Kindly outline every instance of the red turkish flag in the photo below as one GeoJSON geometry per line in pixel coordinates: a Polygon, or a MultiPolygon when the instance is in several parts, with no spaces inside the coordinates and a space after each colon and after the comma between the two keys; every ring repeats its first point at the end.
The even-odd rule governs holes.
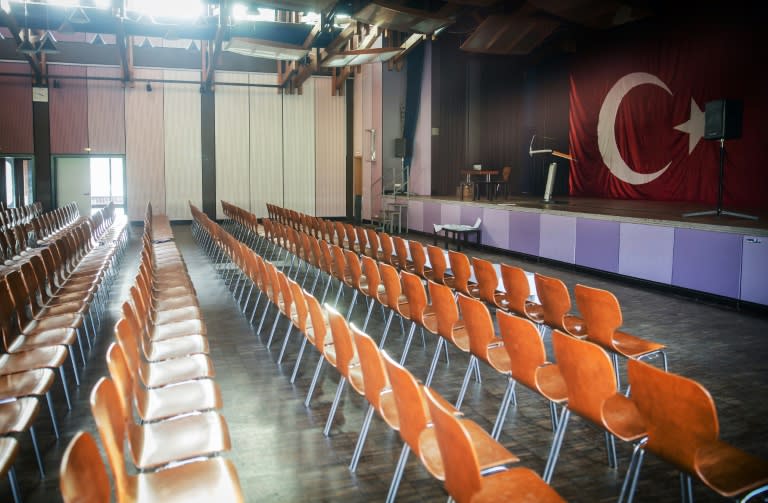
{"type": "Polygon", "coordinates": [[[746,22],[713,24],[696,23],[649,27],[645,25],[624,31],[620,39],[608,41],[576,56],[572,67],[570,83],[570,145],[575,161],[570,164],[570,190],[572,195],[618,198],[717,203],[720,142],[703,139],[705,103],[721,99],[741,100],[743,104],[743,124],[741,138],[725,140],[724,206],[731,208],[768,208],[768,125],[767,73],[756,48],[764,46],[762,30],[750,29],[746,22]]]}

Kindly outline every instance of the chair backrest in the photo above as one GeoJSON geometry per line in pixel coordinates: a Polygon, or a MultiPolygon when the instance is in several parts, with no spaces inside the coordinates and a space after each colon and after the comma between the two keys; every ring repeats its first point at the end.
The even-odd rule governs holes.
{"type": "Polygon", "coordinates": [[[472,257],[472,264],[479,291],[479,298],[485,302],[495,306],[496,304],[495,295],[498,285],[498,278],[492,263],[486,260],[475,257],[472,257]]]}
{"type": "Polygon", "coordinates": [[[480,356],[487,355],[489,344],[495,340],[495,334],[493,324],[488,308],[482,301],[468,297],[463,294],[459,294],[458,299],[459,308],[466,327],[470,342],[470,351],[475,355],[480,356]]]}
{"type": "Polygon", "coordinates": [[[345,377],[349,376],[349,367],[357,358],[356,351],[349,326],[343,315],[326,303],[325,308],[328,314],[329,323],[332,337],[334,343],[336,360],[335,365],[340,374],[345,377]]]}
{"type": "Polygon", "coordinates": [[[535,277],[536,291],[543,309],[543,315],[544,323],[551,327],[563,330],[563,317],[571,310],[571,302],[569,293],[564,283],[560,280],[556,278],[543,275],[536,273],[535,277]]]}
{"type": "Polygon", "coordinates": [[[406,313],[403,309],[401,314],[407,314],[406,318],[416,322],[423,326],[424,324],[424,312],[427,306],[427,295],[421,278],[415,274],[403,270],[400,274],[404,294],[408,300],[408,309],[406,313]]]}
{"type": "Polygon", "coordinates": [[[91,410],[112,470],[118,496],[117,501],[124,501],[124,495],[131,493],[131,481],[126,469],[124,453],[125,423],[120,408],[113,405],[119,400],[115,382],[102,376],[93,388],[90,398],[91,410]]]}
{"type": "Polygon", "coordinates": [[[279,300],[277,304],[282,314],[290,318],[292,311],[292,306],[293,302],[292,295],[287,276],[281,271],[277,271],[277,277],[279,289],[279,300]]]}
{"type": "Polygon", "coordinates": [[[422,387],[408,370],[391,358],[386,351],[381,351],[394,396],[399,418],[400,427],[399,432],[402,439],[417,455],[420,451],[419,446],[419,437],[422,432],[429,424],[431,420],[422,387]]]}
{"type": "Polygon", "coordinates": [[[354,226],[357,242],[358,250],[360,254],[365,254],[366,250],[368,246],[368,242],[366,230],[364,227],[358,226],[354,226]]]}
{"type": "Polygon", "coordinates": [[[351,286],[357,289],[360,289],[360,281],[363,274],[361,267],[360,258],[356,252],[349,250],[344,250],[345,262],[347,266],[347,271],[349,274],[351,286]]]}
{"type": "Polygon", "coordinates": [[[510,178],[512,170],[512,166],[504,166],[502,169],[501,173],[501,177],[504,182],[508,182],[510,178]]]}
{"type": "Polygon", "coordinates": [[[616,394],[617,384],[612,364],[608,354],[599,346],[593,343],[575,338],[555,329],[552,334],[552,341],[556,361],[560,372],[566,384],[568,392],[568,408],[580,416],[602,427],[602,406],[605,401],[616,394]]]}
{"type": "Polygon", "coordinates": [[[278,276],[278,271],[275,265],[271,262],[265,260],[264,262],[267,275],[266,291],[270,300],[274,305],[278,305],[280,288],[278,276]]]}
{"type": "Polygon", "coordinates": [[[415,273],[426,280],[426,254],[423,244],[417,241],[409,240],[408,245],[415,273]]]}
{"type": "Polygon", "coordinates": [[[343,228],[344,226],[344,233],[346,237],[346,246],[343,247],[346,249],[353,250],[355,249],[356,237],[355,226],[350,223],[344,223],[343,228]]]}
{"type": "Polygon", "coordinates": [[[449,250],[449,260],[451,267],[451,271],[454,277],[454,289],[458,292],[471,297],[468,284],[471,275],[471,267],[468,257],[464,254],[457,251],[449,250]]]}
{"type": "Polygon", "coordinates": [[[396,259],[398,267],[402,270],[407,269],[408,265],[408,257],[409,253],[407,244],[403,238],[399,236],[392,236],[392,240],[396,254],[396,259]]]}
{"type": "Polygon", "coordinates": [[[310,293],[304,291],[304,296],[306,303],[309,316],[305,333],[310,341],[316,346],[320,353],[324,352],[325,343],[327,332],[325,317],[321,306],[318,300],[310,293]]]}
{"type": "Polygon", "coordinates": [[[385,263],[379,263],[379,270],[386,294],[386,304],[388,308],[399,312],[399,300],[402,293],[402,288],[400,276],[394,267],[385,263]]]}
{"type": "Polygon", "coordinates": [[[497,311],[496,316],[499,324],[500,334],[504,342],[504,346],[510,358],[512,378],[531,389],[537,390],[535,375],[537,368],[546,363],[546,352],[545,347],[536,327],[531,321],[503,311],[497,311]]]}
{"type": "Polygon", "coordinates": [[[458,322],[459,318],[458,308],[456,302],[452,289],[448,286],[429,281],[428,284],[429,293],[437,322],[437,333],[449,341],[454,342],[453,337],[454,326],[458,322]]]}
{"type": "Polygon", "coordinates": [[[518,315],[525,316],[525,304],[530,295],[530,288],[526,274],[522,268],[502,263],[501,266],[501,274],[505,292],[505,297],[508,309],[518,315]]]}
{"type": "Polygon", "coordinates": [[[612,292],[578,284],[574,288],[574,293],[577,305],[587,327],[587,339],[607,348],[613,348],[613,337],[615,332],[622,324],[622,315],[618,300],[612,292]]]}
{"type": "MultiPolygon", "coordinates": [[[[113,404],[118,403],[120,412],[124,417],[132,417],[133,412],[134,388],[134,377],[128,366],[123,350],[117,343],[113,342],[108,348],[106,355],[109,373],[117,391],[117,398],[119,402],[112,401],[113,404]]],[[[112,407],[118,410],[118,407],[112,407]]]]}
{"type": "Polygon", "coordinates": [[[336,239],[330,242],[341,247],[345,246],[344,245],[345,239],[346,230],[345,232],[344,224],[340,221],[334,221],[334,225],[336,234],[336,239]]]}
{"type": "Polygon", "coordinates": [[[719,439],[719,423],[714,400],[708,391],[699,383],[687,378],[661,370],[646,363],[630,359],[628,363],[628,375],[631,388],[631,399],[644,419],[648,438],[645,448],[685,472],[694,473],[694,461],[696,452],[701,445],[719,439]]]}
{"type": "Polygon", "coordinates": [[[429,258],[432,271],[432,277],[431,279],[438,283],[444,284],[447,267],[445,256],[442,249],[433,245],[427,245],[427,254],[429,258]]]}
{"type": "Polygon", "coordinates": [[[92,435],[84,431],[79,431],[74,436],[67,447],[62,457],[59,474],[59,485],[62,498],[65,503],[109,503],[111,498],[111,491],[109,477],[97,445],[92,435]]]}
{"type": "Polygon", "coordinates": [[[391,264],[393,263],[393,243],[390,235],[384,231],[380,231],[378,235],[379,237],[379,241],[382,251],[382,260],[384,263],[391,264]]]}
{"type": "Polygon", "coordinates": [[[365,398],[381,414],[381,394],[386,391],[391,392],[389,381],[380,351],[375,341],[352,324],[351,328],[354,338],[355,346],[357,349],[363,377],[365,398]]]}
{"type": "Polygon", "coordinates": [[[327,274],[332,275],[334,270],[333,259],[333,255],[331,251],[331,246],[336,246],[331,242],[323,240],[319,240],[318,245],[320,249],[322,259],[321,262],[321,269],[327,274]]]}
{"type": "Polygon", "coordinates": [[[378,257],[379,249],[380,248],[379,237],[375,229],[370,227],[369,226],[366,230],[368,247],[366,249],[365,254],[374,259],[378,257]]]}
{"type": "Polygon", "coordinates": [[[122,351],[126,362],[129,367],[135,373],[139,371],[141,357],[139,352],[140,344],[139,334],[134,331],[134,325],[125,318],[121,318],[116,324],[114,330],[116,339],[122,351]]]}
{"type": "Polygon", "coordinates": [[[482,486],[479,461],[471,439],[468,432],[454,414],[442,406],[436,398],[433,391],[426,389],[425,394],[431,417],[434,425],[435,433],[445,472],[445,489],[457,503],[468,503],[474,494],[478,492],[482,486]]]}
{"type": "Polygon", "coordinates": [[[379,266],[375,259],[368,256],[361,256],[361,262],[362,272],[366,279],[366,287],[362,290],[363,294],[374,299],[379,300],[379,288],[381,285],[381,278],[379,270],[379,266]]]}
{"type": "Polygon", "coordinates": [[[24,327],[29,323],[30,319],[26,311],[26,307],[29,303],[29,296],[27,288],[21,273],[19,270],[14,270],[5,275],[5,279],[13,301],[14,310],[16,315],[17,321],[19,327],[24,327]]]}
{"type": "Polygon", "coordinates": [[[301,287],[297,282],[289,278],[288,283],[291,291],[292,301],[292,314],[291,318],[294,325],[298,329],[303,333],[306,331],[306,326],[308,313],[308,309],[303,289],[301,287]]]}

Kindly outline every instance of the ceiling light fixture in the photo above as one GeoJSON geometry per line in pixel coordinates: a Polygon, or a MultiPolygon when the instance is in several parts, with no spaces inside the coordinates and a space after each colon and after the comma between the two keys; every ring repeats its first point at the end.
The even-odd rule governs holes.
{"type": "Polygon", "coordinates": [[[149,37],[146,37],[142,43],[139,47],[142,48],[147,49],[151,49],[154,47],[149,37]]]}
{"type": "Polygon", "coordinates": [[[39,52],[43,54],[57,54],[60,52],[55,43],[55,39],[51,31],[47,31],[44,35],[41,40],[39,48],[39,52]]]}
{"type": "Polygon", "coordinates": [[[199,49],[195,41],[193,40],[192,40],[186,50],[193,53],[198,52],[199,52],[199,49]]]}
{"type": "Polygon", "coordinates": [[[90,22],[90,19],[82,7],[76,7],[67,18],[71,23],[78,24],[86,24],[90,22]]]}
{"type": "Polygon", "coordinates": [[[91,45],[106,45],[106,44],[101,34],[96,34],[96,35],[91,42],[91,45]]]}

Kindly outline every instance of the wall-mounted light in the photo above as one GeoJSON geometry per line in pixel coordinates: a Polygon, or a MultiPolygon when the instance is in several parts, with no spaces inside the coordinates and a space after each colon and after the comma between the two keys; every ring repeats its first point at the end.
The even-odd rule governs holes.
{"type": "Polygon", "coordinates": [[[100,34],[96,34],[96,35],[91,42],[92,45],[106,45],[106,44],[103,38],[100,34]]]}
{"type": "Polygon", "coordinates": [[[151,82],[147,82],[146,86],[146,90],[147,92],[151,92],[152,91],[152,87],[151,82]]]}
{"type": "Polygon", "coordinates": [[[89,153],[93,150],[89,147],[84,147],[83,150],[84,152],[89,153]]]}
{"type": "Polygon", "coordinates": [[[59,80],[53,80],[53,88],[58,89],[61,87],[61,84],[59,80]]]}

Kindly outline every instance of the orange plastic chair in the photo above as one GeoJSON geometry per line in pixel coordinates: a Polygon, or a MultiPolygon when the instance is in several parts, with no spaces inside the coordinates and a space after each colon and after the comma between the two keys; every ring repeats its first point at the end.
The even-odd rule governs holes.
{"type": "Polygon", "coordinates": [[[137,502],[207,502],[213,500],[239,502],[245,501],[235,467],[230,461],[220,457],[192,462],[149,473],[129,474],[125,465],[124,452],[125,424],[119,407],[109,405],[107,391],[111,382],[107,378],[101,378],[95,386],[91,394],[91,408],[114,478],[118,503],[137,502]]]}
{"type": "Polygon", "coordinates": [[[344,279],[344,284],[352,289],[352,297],[345,318],[349,321],[354,310],[359,293],[366,287],[366,279],[363,274],[361,265],[360,258],[356,252],[349,250],[344,250],[344,256],[347,269],[346,270],[347,274],[344,279]]]}
{"type": "Polygon", "coordinates": [[[432,301],[432,309],[436,323],[436,332],[438,336],[438,342],[425,383],[429,387],[434,377],[441,349],[446,346],[446,357],[447,349],[446,343],[448,342],[466,354],[470,349],[469,338],[463,322],[460,318],[455,298],[452,289],[445,285],[429,281],[428,286],[430,297],[432,301]]]}
{"type": "Polygon", "coordinates": [[[398,266],[394,256],[394,247],[393,243],[392,238],[389,234],[381,230],[378,234],[379,238],[379,242],[381,249],[381,256],[379,261],[385,263],[389,265],[398,266]]]}
{"type": "Polygon", "coordinates": [[[481,476],[481,463],[470,432],[466,427],[466,423],[455,416],[451,410],[444,407],[429,389],[425,393],[434,425],[435,434],[445,472],[445,488],[456,503],[483,502],[565,502],[562,498],[534,472],[527,468],[520,467],[509,469],[500,468],[485,476],[481,476]]]}
{"type": "Polygon", "coordinates": [[[516,403],[514,388],[516,381],[549,400],[550,414],[553,432],[557,426],[557,413],[556,406],[565,402],[567,398],[567,387],[558,369],[547,360],[545,347],[537,329],[530,320],[516,316],[506,312],[498,311],[497,316],[501,336],[510,359],[511,373],[508,386],[512,391],[505,394],[506,400],[503,404],[496,424],[492,433],[493,437],[498,439],[510,404],[516,403]]]}
{"type": "Polygon", "coordinates": [[[511,312],[519,316],[526,317],[537,325],[537,329],[541,332],[543,325],[543,311],[542,306],[529,300],[531,293],[527,275],[522,268],[503,263],[501,265],[501,274],[505,292],[505,298],[507,309],[511,312]]]}
{"type": "Polygon", "coordinates": [[[411,321],[411,325],[409,333],[403,353],[401,357],[400,363],[404,364],[417,325],[421,330],[423,340],[423,330],[426,329],[433,334],[437,334],[437,326],[438,322],[432,306],[428,304],[427,295],[421,278],[415,274],[405,271],[401,271],[401,278],[403,291],[408,301],[408,309],[406,318],[411,321]]]}
{"type": "Polygon", "coordinates": [[[109,477],[107,471],[95,440],[88,432],[78,431],[68,445],[62,457],[59,475],[59,485],[62,498],[65,503],[110,503],[112,494],[109,477]]]}
{"type": "MultiPolygon", "coordinates": [[[[381,352],[386,367],[399,417],[399,434],[404,443],[387,496],[386,502],[394,501],[411,449],[432,476],[441,481],[445,479],[445,471],[440,453],[426,396],[428,388],[418,382],[407,369],[393,360],[386,352],[381,352]]],[[[517,457],[491,439],[485,431],[474,421],[467,420],[465,424],[471,431],[472,440],[482,454],[480,462],[482,469],[494,468],[519,461],[517,457]]],[[[457,416],[463,415],[438,395],[434,394],[446,410],[457,416]]]]}
{"type": "Polygon", "coordinates": [[[471,373],[478,360],[482,361],[498,372],[506,376],[511,375],[511,363],[503,341],[496,336],[489,310],[482,301],[468,297],[463,294],[459,294],[458,303],[466,328],[469,339],[471,356],[456,404],[457,409],[461,407],[468,386],[471,373]]]}
{"type": "Polygon", "coordinates": [[[362,327],[362,331],[366,331],[374,307],[378,304],[382,306],[382,313],[385,302],[385,289],[380,276],[379,267],[375,259],[364,255],[361,259],[362,274],[366,280],[360,282],[360,290],[366,299],[368,304],[366,316],[362,327]]]}
{"type": "Polygon", "coordinates": [[[414,272],[415,268],[413,260],[409,258],[409,254],[408,247],[405,240],[399,236],[392,236],[392,241],[396,255],[394,256],[398,270],[403,271],[414,272]]]}
{"type": "MultiPolygon", "coordinates": [[[[558,329],[576,337],[584,337],[586,330],[584,320],[570,313],[571,307],[570,295],[564,283],[559,279],[535,273],[536,292],[541,304],[541,318],[537,319],[532,316],[533,321],[542,323],[553,329],[558,329]]],[[[530,311],[534,312],[535,308],[530,311]]]]}
{"type": "Polygon", "coordinates": [[[420,277],[425,280],[433,279],[434,275],[433,274],[432,268],[426,265],[427,257],[423,244],[417,241],[409,240],[408,245],[413,265],[413,272],[420,277]]]}
{"type": "Polygon", "coordinates": [[[329,323],[334,344],[325,348],[325,358],[341,373],[335,396],[330,409],[328,418],[323,432],[325,436],[329,435],[335,414],[347,381],[353,381],[356,390],[363,390],[362,374],[356,350],[348,324],[340,313],[326,304],[325,308],[328,314],[329,323]]]}
{"type": "Polygon", "coordinates": [[[355,472],[357,468],[374,412],[380,415],[387,424],[395,430],[399,429],[399,417],[383,359],[379,349],[371,337],[351,325],[354,340],[358,353],[363,379],[363,393],[369,404],[349,467],[350,471],[355,472]]]}
{"type": "Polygon", "coordinates": [[[617,384],[620,388],[620,376],[617,356],[620,355],[626,358],[643,360],[660,355],[662,357],[664,370],[669,369],[665,349],[665,345],[644,339],[618,330],[623,323],[621,310],[617,298],[612,293],[608,291],[577,284],[575,288],[576,302],[587,326],[586,335],[587,340],[594,342],[610,352],[613,361],[617,384]]]}
{"type": "Polygon", "coordinates": [[[403,294],[400,276],[394,266],[389,265],[384,263],[380,263],[379,270],[385,290],[384,298],[386,307],[391,310],[387,318],[380,342],[379,347],[383,348],[386,341],[389,329],[395,313],[400,316],[401,332],[404,332],[403,318],[408,318],[409,314],[408,300],[403,294]]]}
{"type": "Polygon", "coordinates": [[[448,265],[445,254],[441,248],[433,245],[427,245],[427,252],[432,270],[432,277],[431,279],[437,283],[445,285],[452,288],[454,287],[454,275],[447,273],[448,265]]]}
{"type": "Polygon", "coordinates": [[[633,500],[645,450],[651,452],[680,470],[681,496],[682,501],[693,501],[691,478],[695,477],[720,496],[745,502],[768,490],[768,462],[720,440],[719,424],[715,403],[710,393],[698,382],[679,375],[666,372],[638,360],[628,360],[628,372],[632,393],[630,400],[647,431],[647,442],[633,454],[634,471],[627,501],[633,500]]]}
{"type": "MultiPolygon", "coordinates": [[[[642,421],[634,420],[634,406],[622,395],[618,392],[611,362],[606,352],[600,346],[555,330],[552,334],[552,342],[557,363],[556,367],[567,385],[567,404],[562,409],[543,476],[544,481],[551,482],[570,416],[573,412],[604,430],[608,457],[608,463],[611,468],[617,468],[615,445],[615,436],[626,442],[641,443],[646,435],[645,426],[642,421]]],[[[632,468],[631,464],[626,474],[629,478],[632,468]]]]}
{"type": "MultiPolygon", "coordinates": [[[[305,292],[305,298],[307,305],[309,316],[305,333],[306,339],[315,346],[319,353],[319,357],[316,366],[314,374],[304,402],[305,407],[309,407],[310,401],[324,363],[326,350],[334,352],[333,345],[333,339],[327,336],[329,329],[329,324],[326,315],[317,299],[310,294],[305,292]]],[[[291,382],[293,382],[298,367],[295,367],[291,382]]],[[[297,360],[297,366],[300,359],[300,354],[297,360]]]]}
{"type": "MultiPolygon", "coordinates": [[[[286,344],[292,330],[293,324],[290,322],[292,309],[293,300],[290,287],[289,287],[287,275],[282,272],[275,269],[275,276],[277,280],[276,304],[278,309],[273,322],[269,337],[266,344],[268,350],[271,346],[277,326],[281,318],[287,318],[288,324],[284,340],[286,344]]],[[[278,360],[278,364],[282,361],[278,360]]]]}
{"type": "Polygon", "coordinates": [[[478,297],[489,305],[495,308],[504,310],[508,310],[508,304],[506,300],[506,294],[502,291],[498,290],[498,277],[492,263],[486,260],[473,257],[472,261],[473,269],[478,285],[478,297]]]}
{"type": "Polygon", "coordinates": [[[449,261],[451,268],[451,272],[454,278],[453,283],[453,287],[456,292],[461,293],[469,297],[476,298],[479,296],[479,289],[477,283],[470,280],[472,273],[470,262],[466,255],[457,251],[449,250],[449,261]]]}

